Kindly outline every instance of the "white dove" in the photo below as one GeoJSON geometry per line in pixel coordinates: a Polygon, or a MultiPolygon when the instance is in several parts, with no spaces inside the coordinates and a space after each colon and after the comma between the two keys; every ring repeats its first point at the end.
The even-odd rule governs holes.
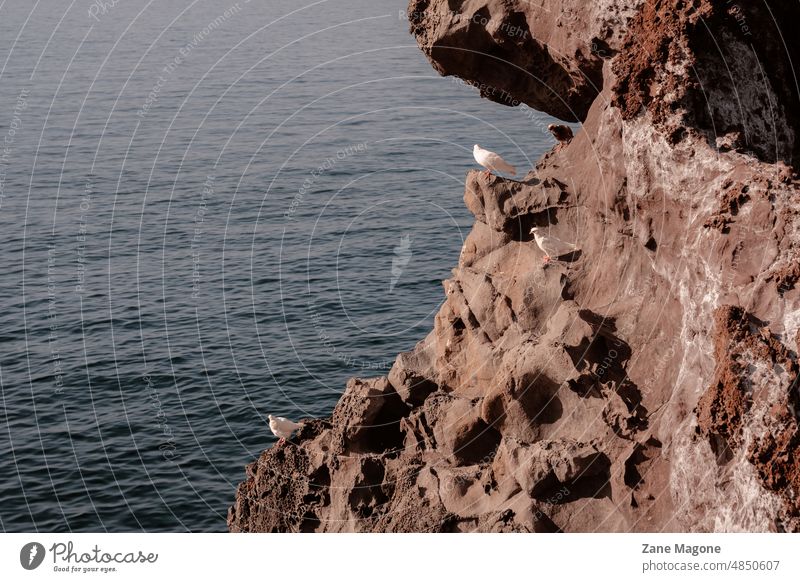
{"type": "Polygon", "coordinates": [[[483,149],[479,145],[475,144],[473,150],[474,159],[482,166],[486,168],[485,173],[488,176],[492,170],[496,172],[501,171],[512,175],[516,175],[516,171],[514,167],[497,154],[488,150],[483,149]]]}
{"type": "Polygon", "coordinates": [[[283,417],[277,417],[270,414],[268,416],[270,429],[274,435],[280,438],[278,445],[282,445],[285,440],[290,438],[294,432],[302,426],[302,423],[297,423],[283,417]]]}
{"type": "Polygon", "coordinates": [[[556,258],[573,252],[577,250],[577,246],[572,243],[568,243],[554,237],[543,234],[541,228],[537,227],[530,228],[530,234],[533,234],[536,243],[545,254],[543,258],[543,263],[547,264],[552,258],[556,258]]]}

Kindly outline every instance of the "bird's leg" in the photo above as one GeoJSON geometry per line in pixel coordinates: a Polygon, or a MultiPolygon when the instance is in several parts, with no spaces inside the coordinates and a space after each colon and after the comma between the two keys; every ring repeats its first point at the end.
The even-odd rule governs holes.
{"type": "Polygon", "coordinates": [[[490,170],[487,169],[483,171],[485,177],[488,178],[491,174],[490,170]]]}
{"type": "Polygon", "coordinates": [[[286,439],[282,437],[281,437],[278,442],[276,446],[279,447],[284,445],[286,441],[286,439]]]}
{"type": "Polygon", "coordinates": [[[546,254],[543,258],[542,263],[543,261],[543,265],[547,265],[551,261],[551,257],[547,255],[546,254]]]}

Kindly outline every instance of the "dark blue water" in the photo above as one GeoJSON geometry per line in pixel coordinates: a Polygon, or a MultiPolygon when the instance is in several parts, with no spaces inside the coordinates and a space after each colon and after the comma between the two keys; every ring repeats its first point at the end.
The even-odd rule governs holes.
{"type": "Polygon", "coordinates": [[[244,466],[274,441],[264,422],[268,412],[293,417],[328,416],[349,376],[384,374],[398,351],[407,350],[428,333],[442,297],[441,280],[449,276],[472,220],[462,202],[464,173],[472,167],[472,143],[499,151],[524,171],[551,143],[544,117],[527,110],[505,108],[479,99],[474,89],[437,75],[417,48],[400,14],[405,0],[183,2],[107,1],[105,8],[86,0],[0,0],[0,387],[0,530],[221,531],[244,466]]]}

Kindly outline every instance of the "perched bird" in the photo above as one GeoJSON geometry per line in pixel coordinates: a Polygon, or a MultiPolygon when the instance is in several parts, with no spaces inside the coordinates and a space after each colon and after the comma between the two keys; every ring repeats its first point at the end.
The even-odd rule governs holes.
{"type": "Polygon", "coordinates": [[[285,440],[290,438],[294,432],[302,426],[302,423],[297,423],[283,417],[277,417],[272,415],[268,415],[270,428],[273,434],[280,438],[278,445],[283,444],[285,440]]]}
{"type": "Polygon", "coordinates": [[[545,254],[543,258],[543,263],[546,264],[553,258],[559,258],[559,257],[573,252],[577,250],[577,246],[575,244],[562,241],[552,236],[543,234],[543,229],[536,227],[532,227],[530,232],[534,237],[536,243],[545,254]]]}
{"type": "Polygon", "coordinates": [[[567,144],[572,140],[573,136],[573,131],[569,126],[557,124],[550,124],[547,128],[559,143],[563,144],[567,144]]]}
{"type": "Polygon", "coordinates": [[[485,173],[487,177],[492,170],[496,172],[501,171],[512,175],[516,175],[516,171],[514,167],[497,154],[488,150],[483,149],[479,145],[475,144],[473,150],[474,159],[482,166],[486,168],[485,173]]]}

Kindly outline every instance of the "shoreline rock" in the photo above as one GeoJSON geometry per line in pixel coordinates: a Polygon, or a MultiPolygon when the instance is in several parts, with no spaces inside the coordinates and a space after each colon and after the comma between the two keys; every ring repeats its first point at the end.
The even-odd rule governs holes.
{"type": "MultiPolygon", "coordinates": [[[[566,0],[540,2],[412,0],[409,9],[412,32],[437,71],[483,84],[483,96],[493,88],[535,108],[584,123],[571,142],[554,147],[519,181],[468,173],[463,200],[476,219],[451,278],[443,282],[445,298],[431,332],[410,351],[399,355],[387,378],[351,379],[330,421],[311,421],[287,446],[266,450],[248,469],[227,519],[230,531],[800,531],[798,351],[800,347],[800,185],[793,170],[800,113],[796,92],[778,84],[800,44],[791,34],[781,54],[775,24],[745,7],[745,18],[764,45],[744,56],[749,40],[725,1],[662,2],[655,7],[641,1],[608,0],[595,4],[566,0]],[[530,226],[547,226],[562,241],[580,241],[580,255],[542,266],[542,254],[529,235],[530,226]],[[502,57],[513,67],[541,71],[550,93],[520,75],[500,77],[470,50],[502,57]],[[740,111],[727,106],[733,86],[741,99],[740,111]],[[512,25],[528,33],[526,39],[506,39],[512,25]],[[720,82],[719,58],[727,59],[729,79],[720,82]],[[719,44],[719,55],[708,52],[708,29],[719,44]],[[494,20],[489,30],[475,26],[475,15],[494,20]]],[[[783,24],[800,15],[800,8],[780,7],[783,24]]]]}

